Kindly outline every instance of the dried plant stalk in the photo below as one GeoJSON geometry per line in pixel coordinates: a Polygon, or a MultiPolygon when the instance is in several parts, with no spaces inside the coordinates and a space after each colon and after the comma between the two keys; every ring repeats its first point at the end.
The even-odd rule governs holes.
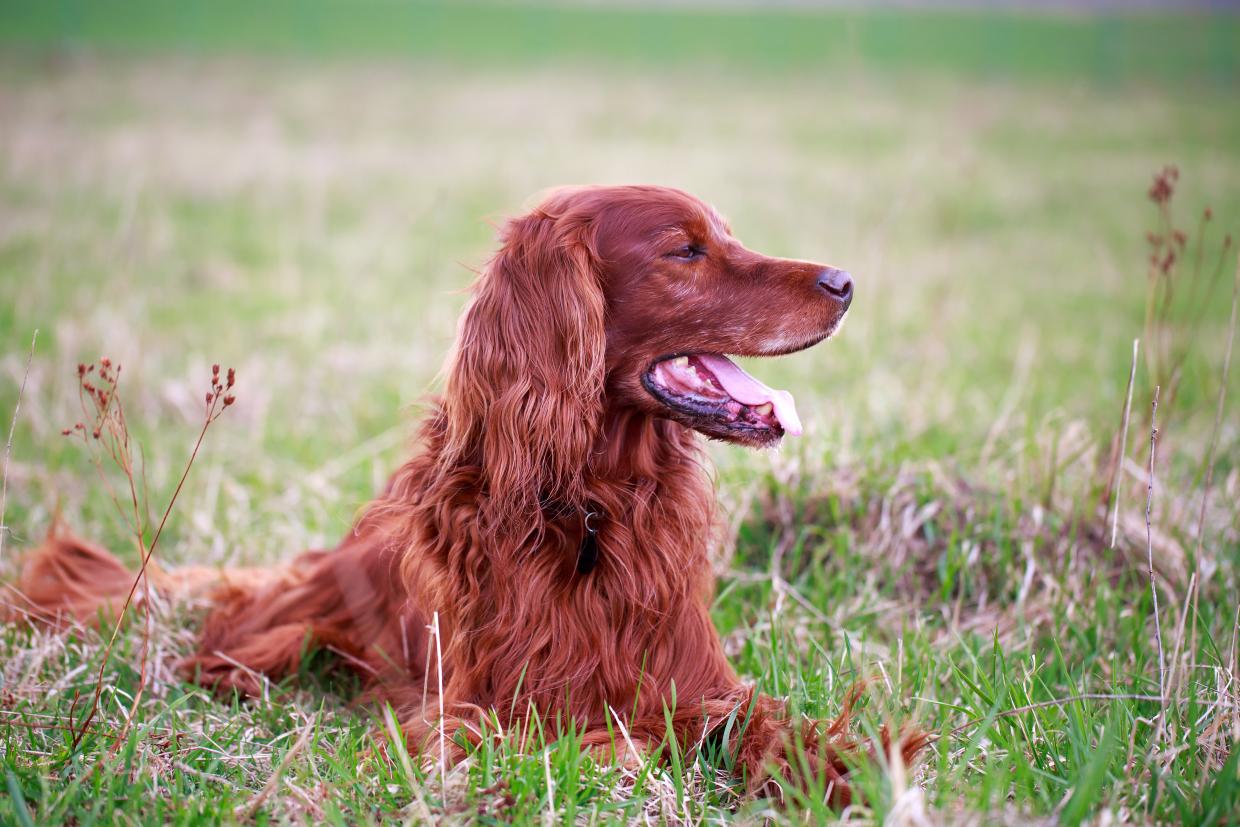
{"type": "Polygon", "coordinates": [[[1156,387],[1151,407],[1151,418],[1150,447],[1145,518],[1147,538],[1147,549],[1148,571],[1153,607],[1156,641],[1159,660],[1159,695],[1163,700],[1163,716],[1165,717],[1166,694],[1165,661],[1162,638],[1158,596],[1153,558],[1153,541],[1151,515],[1155,484],[1155,471],[1158,439],[1157,414],[1161,387],[1156,387]]]}
{"type": "Polygon", "coordinates": [[[80,722],[74,725],[73,749],[77,748],[88,732],[97,712],[103,688],[105,673],[121,627],[141,583],[148,608],[142,646],[139,685],[127,715],[110,748],[113,753],[120,747],[131,726],[146,687],[151,634],[149,564],[210,427],[234,402],[235,371],[230,368],[222,379],[219,364],[213,365],[209,389],[206,394],[203,423],[187,462],[149,543],[145,540],[150,526],[146,521],[145,484],[139,496],[139,479],[145,476],[144,468],[138,468],[119,390],[122,367],[104,356],[97,365],[78,364],[79,396],[84,420],[61,432],[66,436],[80,439],[90,452],[96,468],[122,518],[128,525],[139,553],[140,565],[110,633],[97,673],[89,705],[80,722]],[[102,467],[106,457],[119,469],[127,487],[127,499],[117,495],[102,467]]]}
{"type": "Polygon", "coordinates": [[[1113,503],[1110,548],[1114,549],[1117,541],[1118,525],[1123,469],[1123,463],[1126,453],[1128,431],[1139,349],[1139,339],[1134,339],[1131,365],[1126,394],[1126,402],[1122,419],[1120,444],[1118,454],[1115,461],[1112,476],[1113,503]]]}
{"type": "Polygon", "coordinates": [[[16,425],[31,366],[39,330],[35,329],[33,334],[22,380],[16,400],[5,450],[2,480],[0,484],[0,559],[3,559],[4,542],[9,529],[5,520],[7,501],[7,486],[9,465],[16,425]]]}

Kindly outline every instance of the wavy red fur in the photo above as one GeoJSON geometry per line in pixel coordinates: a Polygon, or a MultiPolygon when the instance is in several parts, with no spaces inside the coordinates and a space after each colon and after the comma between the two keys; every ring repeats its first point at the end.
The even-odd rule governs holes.
{"type": "MultiPolygon", "coordinates": [[[[416,451],[334,551],[305,553],[278,574],[235,576],[215,586],[198,652],[184,664],[186,676],[221,690],[261,695],[264,681],[294,674],[305,651],[327,648],[363,677],[368,696],[395,704],[412,748],[435,752],[441,702],[449,731],[476,728],[480,712],[494,713],[507,729],[532,711],[585,729],[585,743],[605,751],[614,746],[608,718],[617,713],[638,749],[654,749],[668,734],[664,709],[675,695],[672,735],[690,750],[741,709],[729,746],[753,790],[764,788],[772,766],[796,783],[806,769],[790,755],[791,742],[802,742],[837,803],[848,802],[847,756],[867,751],[846,735],[848,712],[831,725],[788,721],[783,704],[742,684],[728,662],[707,610],[715,587],[707,552],[717,526],[713,485],[697,431],[746,444],[770,444],[782,432],[738,430],[733,424],[660,402],[641,379],[655,361],[682,351],[767,356],[807,347],[833,332],[847,307],[836,290],[826,292],[822,265],[760,256],[742,247],[712,209],[680,191],[649,187],[563,189],[504,229],[500,251],[481,276],[462,319],[443,394],[419,429],[416,451]],[[598,563],[586,574],[576,566],[588,512],[599,514],[598,563]],[[442,636],[442,676],[430,651],[428,623],[437,612],[442,636]]],[[[103,549],[58,534],[32,555],[16,588],[27,604],[12,612],[45,620],[61,612],[82,620],[113,604],[133,578],[103,549]]],[[[892,740],[883,732],[881,750],[909,761],[926,740],[915,731],[892,740]]]]}

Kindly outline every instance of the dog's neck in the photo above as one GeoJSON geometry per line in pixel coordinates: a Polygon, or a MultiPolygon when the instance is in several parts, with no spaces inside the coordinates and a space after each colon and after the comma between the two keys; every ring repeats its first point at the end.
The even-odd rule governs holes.
{"type": "Polygon", "coordinates": [[[605,407],[603,418],[587,470],[588,477],[609,481],[620,480],[633,481],[645,478],[656,478],[671,466],[678,466],[686,461],[698,463],[702,460],[700,441],[694,432],[669,420],[655,417],[634,408],[623,407],[617,408],[605,407]]]}
{"type": "MultiPolygon", "coordinates": [[[[662,587],[672,593],[688,586],[679,582],[696,577],[696,571],[709,569],[707,554],[715,527],[715,497],[700,437],[670,420],[656,418],[631,408],[606,405],[591,450],[573,494],[547,486],[533,494],[541,519],[534,523],[517,520],[504,525],[507,535],[497,530],[476,559],[507,566],[524,557],[522,551],[530,542],[560,544],[563,553],[546,557],[549,562],[557,558],[576,576],[577,561],[584,549],[586,513],[597,512],[596,558],[588,579],[595,580],[601,573],[608,582],[635,557],[645,558],[642,570],[668,572],[662,587]]],[[[423,449],[396,474],[387,493],[371,511],[408,530],[395,540],[408,546],[438,547],[460,534],[454,523],[465,512],[471,522],[485,520],[490,483],[479,453],[450,465],[442,463],[444,425],[441,411],[422,423],[423,449]],[[461,510],[444,510],[436,491],[448,491],[461,510]]],[[[625,582],[616,592],[645,593],[645,585],[625,582]]]]}
{"type": "Polygon", "coordinates": [[[594,511],[599,514],[598,555],[606,556],[613,521],[623,521],[627,530],[637,529],[656,512],[666,512],[659,519],[669,515],[688,526],[696,526],[697,545],[704,546],[709,538],[713,516],[711,505],[714,500],[708,473],[709,464],[698,435],[676,423],[629,408],[608,409],[604,416],[596,446],[591,455],[586,488],[591,492],[588,507],[581,516],[584,525],[585,512],[594,511]]]}
{"type": "MultiPolygon", "coordinates": [[[[545,520],[561,526],[566,537],[574,538],[578,574],[589,575],[607,550],[607,539],[613,522],[632,523],[635,510],[645,510],[669,490],[667,479],[673,475],[680,480],[709,485],[699,438],[692,432],[668,420],[656,418],[634,409],[608,409],[599,429],[599,435],[584,474],[588,500],[574,504],[550,491],[541,491],[539,503],[545,520]]],[[[677,517],[691,522],[695,515],[677,508],[677,517]]],[[[710,526],[702,525],[702,541],[706,539],[710,526]]]]}

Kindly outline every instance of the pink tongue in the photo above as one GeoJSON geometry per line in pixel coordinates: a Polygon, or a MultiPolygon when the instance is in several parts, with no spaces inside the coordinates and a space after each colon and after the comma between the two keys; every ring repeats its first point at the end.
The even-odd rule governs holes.
{"type": "Polygon", "coordinates": [[[717,379],[731,397],[744,405],[755,406],[768,402],[772,403],[775,415],[785,432],[798,437],[802,432],[802,426],[796,411],[793,397],[788,391],[771,389],[748,374],[726,357],[716,354],[700,353],[695,356],[717,379]]]}

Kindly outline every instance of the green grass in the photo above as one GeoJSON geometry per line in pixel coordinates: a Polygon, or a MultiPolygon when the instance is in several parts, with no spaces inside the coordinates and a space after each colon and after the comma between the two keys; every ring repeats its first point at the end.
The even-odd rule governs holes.
{"type": "MultiPolygon", "coordinates": [[[[404,438],[451,342],[466,285],[493,245],[493,223],[554,183],[649,181],[681,186],[714,202],[752,248],[843,264],[858,277],[858,298],[841,337],[809,352],[752,366],[766,382],[793,390],[810,433],[773,454],[713,447],[727,519],[714,615],[738,671],[811,716],[832,717],[855,680],[875,679],[858,726],[865,733],[891,718],[920,721],[942,737],[908,774],[868,771],[858,780],[872,805],[847,814],[858,821],[1018,822],[1029,819],[1235,824],[1240,805],[1236,712],[1240,459],[1237,370],[1232,372],[1202,552],[1194,555],[1202,479],[1225,343],[1233,257],[1205,297],[1177,402],[1164,410],[1153,520],[1166,658],[1177,688],[1160,738],[1156,700],[1089,700],[1009,711],[1084,694],[1157,695],[1158,660],[1145,558],[1144,489],[1150,373],[1138,372],[1119,546],[1108,551],[1096,472],[1119,425],[1133,337],[1143,335],[1149,175],[1170,161],[1183,171],[1176,209],[1195,238],[1199,210],[1213,206],[1209,250],[1240,225],[1240,112],[1234,105],[1236,18],[1125,16],[573,10],[333,3],[260,5],[129,3],[0,5],[0,421],[7,430],[34,327],[40,332],[13,444],[1,573],[6,579],[58,510],[77,531],[125,551],[124,529],[83,455],[59,435],[77,419],[74,366],[106,354],[125,365],[125,394],[158,505],[172,488],[195,433],[200,387],[215,360],[239,369],[239,405],[214,427],[160,548],[165,562],[268,563],[335,540],[404,453],[404,438]],[[1200,597],[1182,622],[1192,574],[1199,574],[1200,597]]],[[[141,623],[125,631],[108,668],[99,729],[74,750],[62,724],[100,665],[98,637],[0,628],[0,823],[192,823],[241,820],[297,744],[253,818],[261,822],[638,820],[699,821],[832,818],[812,797],[780,810],[738,797],[725,755],[669,756],[635,770],[593,762],[571,734],[546,744],[555,722],[484,740],[470,765],[443,778],[385,742],[382,712],[350,704],[350,688],[320,660],[266,704],[223,702],[175,679],[171,665],[193,645],[197,614],[189,606],[160,613],[147,696],[125,745],[94,774],[137,686],[141,623]]]]}
{"type": "Polygon", "coordinates": [[[1100,16],[1060,13],[1012,13],[1003,15],[974,11],[867,11],[792,7],[772,13],[756,7],[727,9],[578,6],[562,4],[463,3],[385,0],[286,0],[257,4],[234,0],[107,0],[98,3],[87,0],[4,0],[0,41],[43,47],[93,46],[113,50],[299,54],[318,57],[379,56],[442,58],[474,64],[553,63],[568,59],[649,64],[730,64],[775,70],[810,66],[944,71],[1071,80],[1084,76],[1112,82],[1134,77],[1233,84],[1240,73],[1240,19],[1233,15],[1148,13],[1100,16]]]}

